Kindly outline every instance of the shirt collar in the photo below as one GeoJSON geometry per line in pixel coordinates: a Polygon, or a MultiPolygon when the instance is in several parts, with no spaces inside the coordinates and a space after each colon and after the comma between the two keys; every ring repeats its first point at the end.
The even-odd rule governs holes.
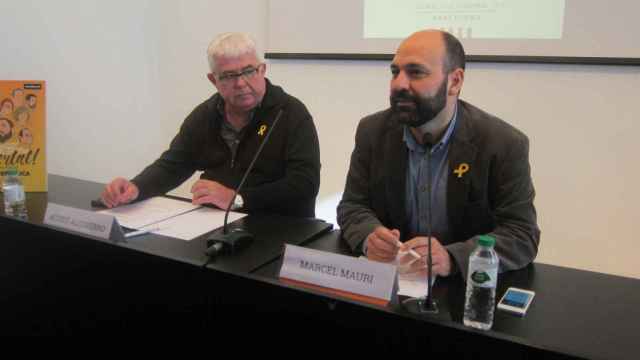
{"type": "MultiPolygon", "coordinates": [[[[455,107],[454,113],[450,122],[444,134],[438,143],[433,146],[431,151],[432,153],[436,152],[445,147],[448,143],[455,129],[457,121],[457,102],[455,107]]],[[[404,125],[403,140],[406,144],[409,150],[424,153],[425,151],[423,146],[417,142],[415,138],[411,132],[409,126],[404,125]]]]}
{"type": "MultiPolygon", "coordinates": [[[[225,117],[225,111],[224,109],[225,105],[225,101],[220,95],[220,101],[217,102],[216,106],[217,112],[224,117],[225,117]]],[[[259,109],[262,105],[262,101],[261,101],[252,109],[250,113],[250,117],[252,118],[258,108],[259,109]]]]}
{"type": "MultiPolygon", "coordinates": [[[[227,124],[230,129],[234,129],[231,125],[229,125],[226,118],[226,114],[224,109],[225,103],[224,99],[220,96],[220,100],[216,105],[217,110],[220,115],[223,122],[227,124]]],[[[254,121],[256,112],[262,105],[262,102],[259,102],[250,112],[249,117],[250,121],[249,119],[248,125],[254,121]]]]}

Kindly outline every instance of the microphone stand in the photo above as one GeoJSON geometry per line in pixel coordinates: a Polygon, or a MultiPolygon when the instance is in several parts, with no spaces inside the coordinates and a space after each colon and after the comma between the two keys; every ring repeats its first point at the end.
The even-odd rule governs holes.
{"type": "Polygon", "coordinates": [[[281,116],[283,111],[281,109],[276,116],[274,121],[244,174],[239,184],[235,189],[232,197],[225,211],[223,226],[222,231],[216,231],[207,238],[207,245],[206,254],[210,256],[214,256],[222,250],[226,250],[232,253],[250,244],[253,240],[254,236],[246,230],[239,228],[229,232],[228,225],[228,219],[229,213],[237,195],[244,184],[248,176],[267,141],[281,116]]]}
{"type": "Polygon", "coordinates": [[[431,152],[434,140],[432,134],[427,132],[423,136],[423,145],[425,146],[427,155],[427,213],[427,226],[426,233],[428,239],[427,272],[427,295],[424,297],[407,299],[402,303],[410,313],[422,315],[437,315],[439,312],[437,304],[433,297],[432,290],[433,285],[432,272],[433,274],[432,265],[432,200],[432,189],[431,152]]]}

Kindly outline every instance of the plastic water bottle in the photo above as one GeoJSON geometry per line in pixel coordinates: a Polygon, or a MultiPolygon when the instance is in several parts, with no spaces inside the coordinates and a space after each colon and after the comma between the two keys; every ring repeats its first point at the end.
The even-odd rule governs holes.
{"type": "Polygon", "coordinates": [[[495,241],[494,237],[486,235],[481,235],[478,239],[476,248],[470,256],[469,261],[468,276],[466,288],[466,296],[463,322],[467,326],[483,330],[487,330],[492,327],[495,307],[495,296],[498,273],[499,259],[494,249],[495,241]]]}
{"type": "Polygon", "coordinates": [[[26,202],[26,198],[23,185],[18,175],[17,169],[9,169],[6,173],[3,180],[2,187],[4,202],[5,215],[23,218],[27,218],[26,202]]]}

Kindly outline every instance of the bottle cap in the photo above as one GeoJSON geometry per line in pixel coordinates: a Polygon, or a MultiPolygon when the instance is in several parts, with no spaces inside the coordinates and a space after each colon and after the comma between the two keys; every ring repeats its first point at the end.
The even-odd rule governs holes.
{"type": "Polygon", "coordinates": [[[481,246],[487,247],[491,247],[495,245],[495,239],[493,236],[487,235],[480,235],[478,238],[478,244],[481,246]]]}

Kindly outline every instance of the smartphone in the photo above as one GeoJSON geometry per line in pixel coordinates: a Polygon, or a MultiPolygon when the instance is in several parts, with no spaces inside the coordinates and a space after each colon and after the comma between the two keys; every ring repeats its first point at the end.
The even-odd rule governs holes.
{"type": "Polygon", "coordinates": [[[521,316],[525,315],[535,295],[535,292],[528,290],[521,289],[513,287],[509,287],[499,302],[497,307],[502,310],[521,316]]]}

